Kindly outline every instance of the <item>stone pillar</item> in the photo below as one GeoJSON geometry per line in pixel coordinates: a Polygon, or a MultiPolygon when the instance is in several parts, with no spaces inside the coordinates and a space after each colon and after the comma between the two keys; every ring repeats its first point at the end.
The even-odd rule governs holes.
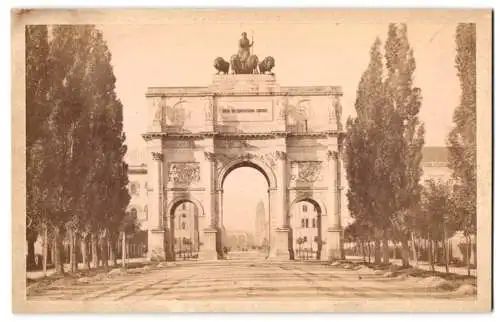
{"type": "Polygon", "coordinates": [[[149,207],[148,206],[149,215],[148,222],[149,220],[148,243],[148,260],[165,260],[164,237],[165,231],[163,225],[163,158],[163,154],[160,152],[153,152],[152,155],[153,162],[152,167],[148,169],[151,188],[151,192],[148,199],[149,207]]]}
{"type": "Polygon", "coordinates": [[[220,247],[221,251],[220,256],[222,256],[222,258],[225,258],[224,248],[227,244],[227,237],[225,228],[224,224],[223,211],[223,192],[222,188],[217,190],[218,202],[217,201],[218,207],[218,221],[219,225],[218,226],[220,230],[220,247]]]}
{"type": "Polygon", "coordinates": [[[276,151],[277,162],[277,176],[278,180],[277,185],[277,189],[273,191],[271,196],[273,208],[270,216],[275,218],[271,222],[271,234],[275,236],[270,236],[271,247],[269,258],[290,259],[290,245],[289,241],[290,237],[290,230],[288,224],[288,180],[287,157],[285,152],[281,151],[276,151]]]}
{"type": "MultiPolygon", "coordinates": [[[[330,200],[329,205],[333,206],[333,209],[327,209],[327,222],[326,249],[326,259],[329,261],[337,260],[342,258],[341,243],[342,230],[340,216],[341,211],[340,196],[340,163],[338,151],[328,151],[327,155],[328,157],[328,170],[330,173],[330,177],[334,178],[333,185],[330,185],[328,191],[328,198],[334,198],[330,200]]],[[[324,254],[322,254],[322,260],[323,259],[324,254]]]]}
{"type": "Polygon", "coordinates": [[[216,204],[216,195],[217,193],[215,187],[216,183],[215,154],[211,152],[205,152],[206,163],[205,170],[207,173],[207,185],[208,191],[206,192],[208,195],[208,222],[207,226],[204,230],[204,244],[199,255],[201,260],[215,260],[219,257],[217,255],[219,240],[220,242],[220,235],[218,227],[218,214],[216,204]]]}

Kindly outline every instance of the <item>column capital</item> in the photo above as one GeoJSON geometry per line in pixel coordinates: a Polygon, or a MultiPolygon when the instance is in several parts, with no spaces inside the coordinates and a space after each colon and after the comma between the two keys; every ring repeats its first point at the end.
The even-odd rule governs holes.
{"type": "Polygon", "coordinates": [[[337,160],[339,155],[338,151],[328,150],[327,153],[327,158],[330,160],[337,160]]]}
{"type": "Polygon", "coordinates": [[[164,157],[164,154],[160,152],[152,152],[152,156],[153,160],[158,161],[163,161],[164,157]]]}
{"type": "Polygon", "coordinates": [[[279,160],[286,160],[287,156],[287,153],[283,151],[275,151],[274,153],[274,157],[279,160]]]}
{"type": "Polygon", "coordinates": [[[211,161],[215,161],[216,159],[216,154],[212,152],[204,152],[204,157],[205,155],[206,160],[211,161]]]}

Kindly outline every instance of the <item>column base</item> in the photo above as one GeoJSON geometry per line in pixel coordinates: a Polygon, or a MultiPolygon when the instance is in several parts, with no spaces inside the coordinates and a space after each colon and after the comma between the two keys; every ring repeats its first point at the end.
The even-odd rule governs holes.
{"type": "Polygon", "coordinates": [[[290,260],[289,239],[290,229],[286,227],[282,227],[276,229],[274,233],[274,238],[271,238],[271,246],[270,253],[268,259],[271,260],[290,260]]]}
{"type": "Polygon", "coordinates": [[[204,230],[204,242],[203,244],[200,248],[199,255],[199,259],[202,260],[217,260],[218,258],[217,247],[217,233],[218,233],[217,229],[213,228],[208,228],[204,230]]]}
{"type": "Polygon", "coordinates": [[[326,254],[326,260],[331,261],[340,260],[344,259],[342,249],[342,237],[341,239],[342,232],[342,228],[328,228],[327,232],[326,245],[322,245],[326,247],[326,253],[324,256],[322,251],[322,260],[326,254]]]}
{"type": "Polygon", "coordinates": [[[165,255],[164,242],[164,230],[158,228],[155,229],[150,229],[148,232],[148,248],[147,259],[150,261],[166,261],[165,255]]]}

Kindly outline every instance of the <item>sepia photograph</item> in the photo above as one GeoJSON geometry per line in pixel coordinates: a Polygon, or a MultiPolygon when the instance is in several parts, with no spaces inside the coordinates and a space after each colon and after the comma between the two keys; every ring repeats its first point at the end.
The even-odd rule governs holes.
{"type": "Polygon", "coordinates": [[[13,178],[12,195],[13,311],[20,312],[489,312],[492,308],[492,11],[484,9],[250,9],[246,10],[182,9],[12,9],[12,96],[13,178]]]}

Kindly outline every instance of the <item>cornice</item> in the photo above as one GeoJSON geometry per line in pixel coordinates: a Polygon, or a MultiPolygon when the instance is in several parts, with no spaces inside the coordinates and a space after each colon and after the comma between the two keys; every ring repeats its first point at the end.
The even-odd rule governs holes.
{"type": "Polygon", "coordinates": [[[328,189],[328,187],[320,187],[296,186],[287,187],[289,191],[294,191],[298,192],[303,191],[327,191],[328,189]]]}
{"type": "Polygon", "coordinates": [[[130,169],[129,167],[128,172],[130,174],[147,174],[147,170],[146,168],[142,169],[130,169]]]}
{"type": "Polygon", "coordinates": [[[208,87],[148,87],[145,97],[196,97],[219,96],[303,96],[342,96],[343,92],[341,86],[289,86],[287,87],[283,87],[269,88],[264,90],[258,89],[250,89],[246,90],[242,89],[229,89],[227,90],[223,89],[219,90],[208,87]]]}
{"type": "Polygon", "coordinates": [[[260,139],[290,137],[309,137],[313,138],[324,137],[333,137],[335,136],[340,137],[344,135],[344,132],[340,131],[328,131],[306,132],[271,131],[273,132],[200,132],[196,133],[174,132],[151,132],[142,134],[143,139],[147,141],[154,139],[172,139],[201,140],[207,138],[223,139],[232,138],[253,138],[260,139]]]}

